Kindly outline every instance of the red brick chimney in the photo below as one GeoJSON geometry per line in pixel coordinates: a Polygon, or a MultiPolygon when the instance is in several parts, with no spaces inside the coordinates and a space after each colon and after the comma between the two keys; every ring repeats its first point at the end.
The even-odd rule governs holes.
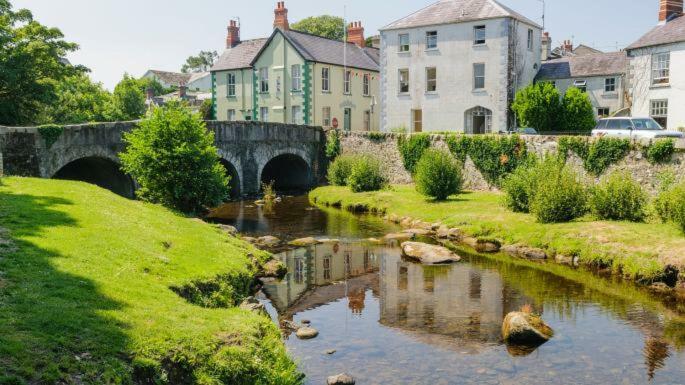
{"type": "Polygon", "coordinates": [[[275,14],[274,25],[273,23],[274,28],[279,28],[283,30],[289,30],[289,24],[287,15],[289,11],[285,7],[285,1],[279,1],[276,8],[274,12],[275,14]]]}
{"type": "Polygon", "coordinates": [[[679,16],[683,14],[683,0],[660,0],[659,19],[660,22],[664,22],[668,20],[668,18],[674,15],[679,16]]]}
{"type": "Polygon", "coordinates": [[[235,20],[230,20],[227,30],[226,48],[230,48],[234,47],[240,43],[240,28],[235,20]]]}
{"type": "Polygon", "coordinates": [[[573,44],[571,40],[565,40],[562,46],[562,50],[565,52],[572,52],[573,50],[573,44]]]}
{"type": "Polygon", "coordinates": [[[366,42],[364,36],[364,29],[361,22],[353,22],[348,25],[347,32],[348,35],[347,40],[348,42],[353,43],[362,48],[366,47],[366,42]]]}

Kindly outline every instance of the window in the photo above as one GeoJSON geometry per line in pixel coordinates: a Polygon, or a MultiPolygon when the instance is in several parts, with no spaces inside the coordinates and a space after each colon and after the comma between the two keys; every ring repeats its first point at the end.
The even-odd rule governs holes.
{"type": "Polygon", "coordinates": [[[230,121],[235,121],[235,109],[229,109],[227,112],[227,120],[230,121]]]}
{"type": "Polygon", "coordinates": [[[408,69],[400,69],[399,72],[399,93],[408,93],[409,91],[409,73],[408,69]]]}
{"type": "Polygon", "coordinates": [[[532,29],[528,29],[527,38],[527,48],[532,51],[533,47],[533,31],[532,29]]]}
{"type": "Polygon", "coordinates": [[[330,92],[330,87],[329,76],[330,68],[326,67],[324,67],[323,66],[321,76],[322,74],[322,91],[325,92],[330,92]]]}
{"type": "Polygon", "coordinates": [[[351,72],[350,70],[346,70],[344,74],[344,87],[343,92],[346,94],[350,94],[351,92],[351,72]]]}
{"type": "Polygon", "coordinates": [[[267,107],[260,107],[260,121],[264,122],[268,122],[269,116],[269,108],[267,107]]]}
{"type": "Polygon", "coordinates": [[[268,72],[268,68],[264,67],[259,69],[260,87],[260,92],[263,93],[268,93],[269,91],[268,72]]]}
{"type": "Polygon", "coordinates": [[[486,27],[484,26],[475,26],[474,29],[474,45],[481,45],[486,43],[486,27]]]}
{"type": "Polygon", "coordinates": [[[485,64],[481,63],[477,63],[479,64],[474,64],[474,89],[481,89],[485,88],[485,64]]]}
{"type": "Polygon", "coordinates": [[[279,76],[277,76],[276,81],[276,91],[279,95],[281,92],[281,77],[279,76]]]}
{"type": "Polygon", "coordinates": [[[299,64],[295,65],[291,65],[291,73],[292,91],[300,91],[301,89],[301,68],[299,64]]]}
{"type": "Polygon", "coordinates": [[[330,127],[331,125],[331,108],[329,107],[323,107],[322,110],[322,125],[325,127],[330,127]]]}
{"type": "Polygon", "coordinates": [[[364,74],[363,77],[363,95],[365,96],[369,96],[370,94],[370,74],[364,74]]]}
{"type": "Polygon", "coordinates": [[[295,262],[294,276],[294,280],[296,284],[301,284],[304,282],[304,278],[305,274],[304,275],[305,265],[304,260],[301,258],[296,258],[294,262],[295,262]]]}
{"type": "Polygon", "coordinates": [[[583,92],[586,92],[587,90],[587,82],[584,80],[575,80],[573,84],[574,86],[583,92]]]}
{"type": "Polygon", "coordinates": [[[437,90],[437,72],[436,68],[432,67],[434,68],[426,68],[426,92],[436,92],[437,90]]]}
{"type": "Polygon", "coordinates": [[[292,106],[291,109],[291,123],[294,124],[300,124],[302,123],[301,114],[301,107],[299,106],[292,106]]]}
{"type": "Polygon", "coordinates": [[[658,54],[654,54],[652,57],[652,85],[668,84],[670,80],[670,53],[662,53],[658,54]]]}
{"type": "Polygon", "coordinates": [[[234,97],[236,94],[236,77],[235,73],[229,73],[227,76],[227,96],[230,97],[234,97]]]}
{"type": "Polygon", "coordinates": [[[399,37],[399,52],[409,52],[409,35],[407,34],[400,34],[399,37]]]}
{"type": "Polygon", "coordinates": [[[430,50],[431,49],[437,49],[437,38],[438,34],[437,31],[429,31],[427,32],[426,33],[426,49],[430,50]]]}
{"type": "Polygon", "coordinates": [[[328,281],[331,280],[331,256],[327,256],[323,258],[323,276],[324,280],[328,281]]]}
{"type": "Polygon", "coordinates": [[[370,110],[365,110],[364,113],[363,127],[364,131],[370,131],[371,127],[371,114],[370,110]]]}
{"type": "Polygon", "coordinates": [[[606,78],[605,81],[605,92],[615,92],[616,90],[616,78],[606,78]]]}
{"type": "Polygon", "coordinates": [[[597,116],[600,117],[605,117],[610,115],[610,109],[605,107],[598,107],[597,110],[597,116]]]}
{"type": "Polygon", "coordinates": [[[668,127],[667,126],[668,108],[668,100],[652,100],[650,103],[650,116],[656,121],[664,128],[668,127]]]}

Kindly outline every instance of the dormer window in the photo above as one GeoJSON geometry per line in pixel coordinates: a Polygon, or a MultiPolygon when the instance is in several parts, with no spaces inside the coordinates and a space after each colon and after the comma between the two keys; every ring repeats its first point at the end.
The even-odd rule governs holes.
{"type": "Polygon", "coordinates": [[[480,26],[475,26],[474,29],[474,45],[482,45],[486,43],[486,26],[482,25],[480,26]]]}

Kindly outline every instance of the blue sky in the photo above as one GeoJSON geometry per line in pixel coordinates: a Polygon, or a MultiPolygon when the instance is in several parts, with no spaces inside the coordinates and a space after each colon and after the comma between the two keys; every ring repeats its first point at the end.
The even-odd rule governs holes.
{"type": "MultiPolygon", "coordinates": [[[[69,57],[72,62],[88,66],[92,71],[92,77],[111,89],[125,72],[140,76],[149,68],[177,71],[188,56],[203,50],[222,50],[225,43],[226,26],[230,18],[239,17],[242,24],[242,39],[268,36],[272,29],[273,11],[276,1],[266,0],[122,0],[10,0],[15,8],[29,8],[41,23],[60,28],[69,40],[80,44],[81,49],[69,57]]],[[[572,39],[576,44],[583,43],[607,51],[619,49],[633,42],[657,23],[659,0],[547,0],[546,25],[556,45],[565,39],[572,39]]],[[[325,0],[286,0],[290,22],[309,16],[324,14],[342,15],[346,5],[348,20],[362,20],[368,35],[374,34],[380,27],[434,2],[434,0],[396,0],[388,1],[352,0],[333,1],[325,0]]],[[[540,22],[543,8],[540,0],[499,0],[504,4],[530,18],[540,22]]]]}

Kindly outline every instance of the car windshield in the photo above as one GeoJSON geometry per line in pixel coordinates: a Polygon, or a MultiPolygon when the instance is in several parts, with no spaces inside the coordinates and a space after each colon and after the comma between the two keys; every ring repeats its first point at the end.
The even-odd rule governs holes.
{"type": "Polygon", "coordinates": [[[633,119],[633,123],[636,130],[661,130],[663,129],[657,122],[652,119],[648,119],[644,118],[646,119],[633,119]]]}

